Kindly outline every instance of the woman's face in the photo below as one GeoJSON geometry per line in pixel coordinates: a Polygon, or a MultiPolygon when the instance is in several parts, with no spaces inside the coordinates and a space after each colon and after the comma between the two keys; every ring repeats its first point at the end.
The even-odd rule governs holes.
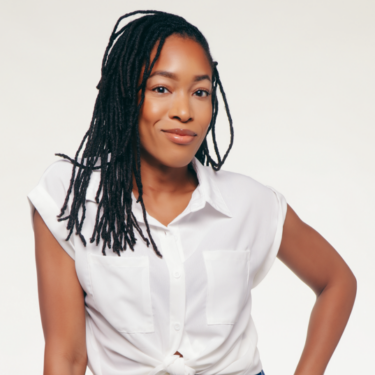
{"type": "MultiPolygon", "coordinates": [[[[210,63],[202,47],[196,41],[176,35],[172,35],[166,39],[159,57],[153,68],[145,88],[145,99],[140,113],[139,126],[142,158],[153,164],[161,164],[168,167],[183,167],[189,164],[205,138],[212,115],[211,93],[212,89],[212,71],[210,63]]],[[[151,54],[151,62],[156,54],[157,46],[155,46],[151,54]]]]}

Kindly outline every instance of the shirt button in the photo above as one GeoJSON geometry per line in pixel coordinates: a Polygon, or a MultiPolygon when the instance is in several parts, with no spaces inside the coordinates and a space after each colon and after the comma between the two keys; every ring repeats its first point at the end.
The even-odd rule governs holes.
{"type": "Polygon", "coordinates": [[[182,326],[178,323],[177,322],[174,326],[174,329],[177,331],[179,331],[181,327],[182,326]]]}
{"type": "Polygon", "coordinates": [[[181,276],[181,272],[177,270],[176,271],[175,270],[173,274],[175,278],[179,278],[181,276]]]}

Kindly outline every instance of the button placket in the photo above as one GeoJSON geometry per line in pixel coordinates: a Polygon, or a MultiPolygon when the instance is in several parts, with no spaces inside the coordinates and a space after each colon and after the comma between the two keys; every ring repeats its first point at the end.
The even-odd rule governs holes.
{"type": "Polygon", "coordinates": [[[185,314],[185,281],[183,263],[180,255],[179,246],[179,234],[176,232],[171,232],[170,230],[166,230],[161,238],[163,246],[163,254],[169,270],[170,278],[170,349],[173,355],[177,350],[182,339],[185,314]]]}

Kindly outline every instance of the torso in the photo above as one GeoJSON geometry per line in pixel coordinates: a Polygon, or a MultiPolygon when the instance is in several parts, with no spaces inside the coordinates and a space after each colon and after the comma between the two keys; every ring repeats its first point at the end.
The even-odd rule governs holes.
{"type": "MultiPolygon", "coordinates": [[[[134,251],[128,248],[119,256],[108,248],[104,257],[101,244],[88,242],[85,247],[79,237],[72,235],[69,241],[64,241],[67,235],[66,222],[56,220],[66,195],[72,171],[71,163],[60,161],[52,165],[44,174],[39,184],[28,196],[63,248],[74,260],[78,279],[85,293],[87,349],[89,364],[93,373],[106,375],[114,372],[114,364],[124,374],[155,374],[161,371],[172,373],[176,366],[182,370],[177,373],[195,373],[258,374],[262,368],[257,347],[257,335],[251,316],[251,289],[261,281],[271,266],[280,243],[286,204],[282,196],[248,177],[225,171],[215,172],[195,161],[199,185],[190,184],[176,202],[165,195],[162,199],[148,200],[149,195],[145,184],[145,203],[148,213],[147,218],[153,238],[163,258],[158,258],[136,231],[137,242],[134,251]]],[[[100,183],[100,172],[93,171],[86,194],[86,216],[82,232],[87,240],[91,237],[98,207],[95,197],[100,183]]],[[[147,233],[141,208],[133,196],[132,210],[143,233],[147,233]]]]}

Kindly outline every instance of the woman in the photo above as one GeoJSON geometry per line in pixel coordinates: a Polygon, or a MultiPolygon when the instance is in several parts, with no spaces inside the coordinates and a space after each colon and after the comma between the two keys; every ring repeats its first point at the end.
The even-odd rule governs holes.
{"type": "Polygon", "coordinates": [[[48,168],[38,185],[29,195],[33,210],[40,305],[45,341],[45,375],[84,375],[87,363],[95,375],[136,374],[263,374],[257,346],[257,337],[251,316],[251,289],[263,279],[276,256],[316,292],[317,298],[311,317],[305,346],[295,374],[319,375],[323,373],[345,327],[355,298],[356,282],[352,272],[338,254],[318,233],[301,221],[279,193],[245,176],[220,170],[231,148],[233,139],[232,121],[216,65],[211,56],[207,42],[199,30],[178,16],[156,11],[137,11],[121,17],[115,26],[104,56],[99,91],[91,124],[73,160],[66,156],[48,168]],[[223,97],[231,131],[230,146],[221,158],[215,139],[215,124],[218,108],[218,87],[223,97]],[[147,14],[118,30],[120,20],[139,13],[147,14]],[[206,139],[208,132],[212,133],[217,162],[210,156],[206,139]]]}

